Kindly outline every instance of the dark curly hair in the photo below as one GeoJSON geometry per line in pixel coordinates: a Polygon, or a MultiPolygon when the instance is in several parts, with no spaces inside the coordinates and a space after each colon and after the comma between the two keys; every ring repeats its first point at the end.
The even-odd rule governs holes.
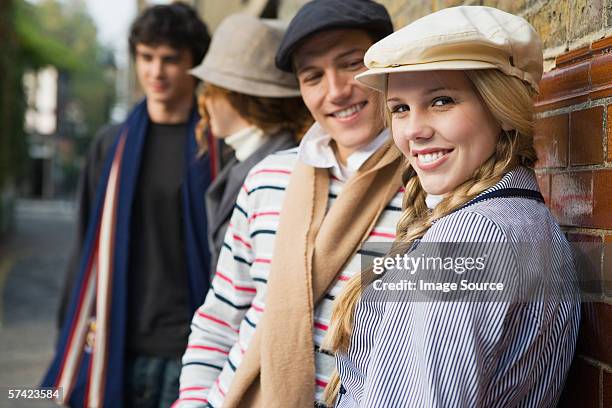
{"type": "Polygon", "coordinates": [[[207,27],[199,17],[195,9],[185,3],[175,2],[167,5],[157,5],[147,8],[136,18],[131,27],[129,39],[130,53],[134,58],[137,44],[143,44],[151,46],[166,44],[177,49],[187,49],[191,51],[193,65],[199,64],[208,50],[210,39],[207,27]]]}

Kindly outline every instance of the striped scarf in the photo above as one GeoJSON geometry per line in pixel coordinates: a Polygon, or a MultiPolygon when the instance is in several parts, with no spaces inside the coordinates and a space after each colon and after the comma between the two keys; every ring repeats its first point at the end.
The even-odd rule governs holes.
{"type": "MultiPolygon", "coordinates": [[[[127,306],[127,274],[132,206],[147,129],[150,121],[144,99],[133,110],[121,128],[116,141],[109,153],[99,182],[80,261],[79,270],[58,342],[56,354],[41,386],[62,388],[63,394],[59,403],[70,407],[123,407],[123,380],[127,306]]],[[[205,216],[204,193],[214,174],[211,155],[206,154],[198,158],[194,130],[199,118],[194,108],[189,117],[185,155],[185,176],[182,188],[183,216],[190,302],[193,313],[202,302],[209,286],[209,257],[205,216]]]]}

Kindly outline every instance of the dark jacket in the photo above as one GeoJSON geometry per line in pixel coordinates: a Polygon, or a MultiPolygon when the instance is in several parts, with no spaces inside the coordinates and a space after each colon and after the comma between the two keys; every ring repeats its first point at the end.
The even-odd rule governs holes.
{"type": "Polygon", "coordinates": [[[296,147],[295,137],[289,131],[282,131],[274,135],[263,145],[244,161],[239,162],[234,156],[225,166],[206,192],[206,208],[207,212],[209,245],[211,256],[211,280],[215,273],[219,254],[222,248],[226,231],[239,191],[249,170],[268,155],[277,151],[296,147]]]}

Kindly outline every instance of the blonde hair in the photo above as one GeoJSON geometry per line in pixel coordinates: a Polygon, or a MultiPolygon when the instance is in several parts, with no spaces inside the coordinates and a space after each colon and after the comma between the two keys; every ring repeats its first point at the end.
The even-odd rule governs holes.
{"type": "MultiPolygon", "coordinates": [[[[498,141],[494,154],[475,171],[471,178],[459,185],[451,192],[431,211],[427,207],[425,201],[426,195],[414,170],[407,165],[404,175],[405,191],[403,202],[404,209],[396,228],[396,241],[390,251],[391,256],[405,251],[408,244],[422,237],[436,220],[446,216],[498,182],[507,173],[518,165],[532,168],[537,158],[533,143],[533,93],[527,85],[517,78],[505,75],[499,69],[464,71],[484,103],[498,122],[514,130],[508,132],[504,130],[498,141]]],[[[354,311],[361,295],[361,289],[371,283],[375,276],[371,269],[354,276],[335,301],[330,324],[323,346],[327,350],[334,352],[347,352],[352,332],[354,311]]],[[[332,405],[340,387],[339,375],[335,372],[325,391],[326,404],[332,405]]],[[[388,110],[386,123],[390,124],[388,110]]]]}
{"type": "Polygon", "coordinates": [[[304,134],[312,124],[313,120],[301,97],[294,97],[278,98],[253,96],[233,91],[209,83],[203,84],[198,96],[198,107],[201,118],[196,128],[196,137],[202,154],[207,150],[206,132],[209,126],[210,119],[206,106],[206,99],[217,95],[226,98],[231,106],[236,110],[241,117],[251,124],[256,126],[267,134],[273,134],[283,129],[287,130],[293,134],[298,143],[304,134]]]}

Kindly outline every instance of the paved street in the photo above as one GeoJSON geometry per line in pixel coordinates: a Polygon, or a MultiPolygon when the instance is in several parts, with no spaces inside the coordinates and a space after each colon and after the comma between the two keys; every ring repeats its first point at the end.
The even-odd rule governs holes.
{"type": "Polygon", "coordinates": [[[56,325],[57,307],[65,269],[65,265],[72,241],[73,225],[73,209],[69,204],[60,202],[19,201],[17,207],[17,218],[15,228],[0,244],[0,407],[49,407],[50,403],[38,403],[31,401],[8,401],[7,390],[12,387],[34,387],[39,383],[50,359],[57,334],[56,325]]]}

